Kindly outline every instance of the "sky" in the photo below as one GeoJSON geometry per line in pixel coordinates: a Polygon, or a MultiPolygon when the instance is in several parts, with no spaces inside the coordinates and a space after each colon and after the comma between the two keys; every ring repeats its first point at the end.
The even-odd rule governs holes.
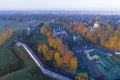
{"type": "Polygon", "coordinates": [[[75,10],[73,11],[82,10],[120,10],[120,0],[0,0],[0,10],[75,10]]]}

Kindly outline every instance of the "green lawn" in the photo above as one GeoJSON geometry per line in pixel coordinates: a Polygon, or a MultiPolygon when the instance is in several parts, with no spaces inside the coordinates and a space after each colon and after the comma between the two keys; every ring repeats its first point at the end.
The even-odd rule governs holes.
{"type": "Polygon", "coordinates": [[[2,68],[10,64],[10,56],[12,55],[9,55],[9,46],[11,47],[13,47],[9,45],[14,44],[13,43],[15,38],[14,35],[11,37],[10,38],[4,45],[0,46],[0,68],[2,68]]]}
{"type": "Polygon", "coordinates": [[[22,79],[26,76],[24,75],[28,75],[27,74],[31,68],[31,67],[28,68],[27,66],[26,68],[16,71],[12,73],[9,73],[4,76],[0,78],[0,80],[24,80],[22,79]]]}
{"type": "Polygon", "coordinates": [[[0,48],[0,68],[2,68],[8,65],[10,61],[9,60],[8,50],[4,48],[0,48]]]}
{"type": "Polygon", "coordinates": [[[0,78],[0,80],[56,80],[54,79],[53,79],[45,75],[40,71],[38,67],[32,66],[28,67],[27,67],[23,69],[10,73],[9,73],[4,76],[0,78]]]}

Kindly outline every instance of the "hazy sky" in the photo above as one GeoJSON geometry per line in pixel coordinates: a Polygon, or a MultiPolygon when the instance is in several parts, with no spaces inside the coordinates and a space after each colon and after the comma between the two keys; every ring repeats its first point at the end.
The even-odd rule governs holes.
{"type": "Polygon", "coordinates": [[[120,0],[0,0],[0,10],[102,10],[100,9],[109,10],[120,10],[120,0]]]}

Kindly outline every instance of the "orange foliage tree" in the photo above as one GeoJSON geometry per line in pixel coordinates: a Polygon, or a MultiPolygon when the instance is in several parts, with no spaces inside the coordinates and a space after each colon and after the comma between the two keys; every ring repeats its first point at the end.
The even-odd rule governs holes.
{"type": "Polygon", "coordinates": [[[56,66],[62,69],[64,68],[64,71],[66,68],[66,70],[70,69],[75,71],[77,69],[78,63],[77,65],[77,60],[73,55],[73,53],[69,50],[64,47],[66,47],[63,43],[59,38],[55,38],[53,35],[53,31],[52,33],[51,30],[43,27],[45,27],[46,26],[41,27],[41,29],[40,29],[42,34],[46,36],[47,36],[49,47],[48,49],[48,46],[44,44],[42,45],[38,45],[38,52],[43,52],[43,54],[47,61],[48,60],[52,60],[54,58],[56,66]],[[73,66],[72,64],[73,62],[73,66]]]}
{"type": "Polygon", "coordinates": [[[77,64],[77,58],[73,57],[70,62],[70,67],[75,71],[77,69],[78,65],[77,66],[78,62],[77,64]]]}
{"type": "Polygon", "coordinates": [[[85,27],[82,22],[80,23],[75,27],[75,31],[80,34],[84,36],[87,34],[88,30],[89,29],[85,27]]]}

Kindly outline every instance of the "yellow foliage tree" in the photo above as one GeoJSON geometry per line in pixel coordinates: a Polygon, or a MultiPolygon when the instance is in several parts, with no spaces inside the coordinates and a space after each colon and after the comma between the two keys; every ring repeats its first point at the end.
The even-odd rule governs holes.
{"type": "Polygon", "coordinates": [[[47,35],[47,31],[48,32],[44,24],[40,29],[40,33],[44,34],[42,35],[47,35]]]}
{"type": "Polygon", "coordinates": [[[48,52],[48,48],[46,44],[43,44],[42,47],[43,52],[44,54],[47,50],[48,52]]]}
{"type": "Polygon", "coordinates": [[[0,45],[2,45],[7,41],[9,37],[11,37],[14,32],[14,30],[13,29],[9,29],[7,30],[0,35],[0,45]]]}
{"type": "Polygon", "coordinates": [[[79,75],[78,73],[77,80],[88,80],[88,74],[86,73],[80,73],[79,75]]]}
{"type": "Polygon", "coordinates": [[[73,56],[71,51],[67,50],[69,51],[66,51],[65,55],[63,57],[63,61],[66,65],[68,68],[70,65],[70,63],[73,56]]]}
{"type": "Polygon", "coordinates": [[[74,57],[73,57],[70,62],[70,66],[75,72],[78,66],[77,59],[74,57]]]}
{"type": "Polygon", "coordinates": [[[60,67],[61,66],[63,62],[61,56],[60,58],[60,53],[58,52],[56,53],[55,54],[54,58],[55,60],[57,65],[55,66],[60,67]]]}
{"type": "Polygon", "coordinates": [[[39,44],[38,47],[38,52],[41,53],[42,51],[42,46],[44,45],[39,44]]]}

